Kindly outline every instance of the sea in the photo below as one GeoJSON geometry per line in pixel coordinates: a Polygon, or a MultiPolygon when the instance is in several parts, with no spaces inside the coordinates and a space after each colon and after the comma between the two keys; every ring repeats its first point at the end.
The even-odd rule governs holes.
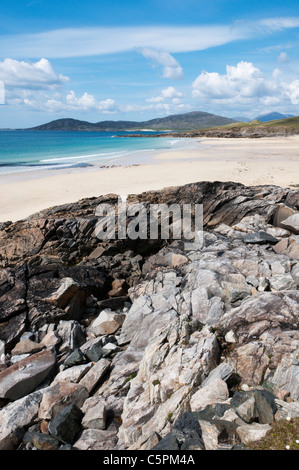
{"type": "MultiPolygon", "coordinates": [[[[73,168],[80,168],[104,165],[120,165],[124,158],[138,156],[138,164],[142,163],[157,150],[178,149],[184,146],[186,139],[179,139],[168,137],[151,138],[117,137],[124,136],[130,132],[95,132],[49,131],[0,130],[0,175],[41,170],[65,170],[73,168]]],[[[151,135],[149,131],[138,131],[138,134],[151,135]]]]}

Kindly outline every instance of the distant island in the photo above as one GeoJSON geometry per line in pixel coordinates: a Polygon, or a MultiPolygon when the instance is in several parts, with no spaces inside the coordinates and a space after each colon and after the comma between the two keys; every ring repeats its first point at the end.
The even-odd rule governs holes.
{"type": "Polygon", "coordinates": [[[24,130],[47,131],[111,131],[144,130],[167,131],[171,130],[178,131],[192,130],[225,125],[237,122],[233,119],[204,112],[195,111],[187,113],[171,115],[164,117],[141,122],[131,121],[103,121],[95,123],[68,118],[55,120],[45,124],[24,130]]]}
{"type": "MultiPolygon", "coordinates": [[[[200,111],[187,112],[189,113],[176,114],[140,122],[136,121],[102,121],[94,123],[70,118],[61,118],[35,127],[18,130],[39,131],[108,132],[120,132],[131,131],[142,132],[141,136],[156,137],[156,134],[149,135],[145,135],[144,132],[163,132],[164,137],[169,132],[173,136],[175,132],[187,132],[187,135],[176,135],[179,137],[195,137],[203,135],[210,135],[212,129],[213,136],[226,137],[224,136],[237,137],[247,136],[254,137],[258,137],[270,134],[281,135],[297,134],[298,121],[296,117],[289,114],[283,114],[276,112],[261,115],[253,120],[246,118],[235,119],[200,111]],[[266,125],[267,129],[261,128],[260,125],[266,125]]],[[[134,134],[136,137],[140,134],[134,134]]]]}

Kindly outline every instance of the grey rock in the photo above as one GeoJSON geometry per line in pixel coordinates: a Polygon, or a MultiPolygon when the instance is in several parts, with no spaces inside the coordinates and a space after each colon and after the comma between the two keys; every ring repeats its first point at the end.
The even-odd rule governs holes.
{"type": "Polygon", "coordinates": [[[172,434],[174,433],[169,433],[156,445],[154,446],[152,450],[159,451],[165,451],[163,450],[170,451],[180,450],[176,437],[172,434]]]}
{"type": "Polygon", "coordinates": [[[237,433],[240,438],[242,443],[246,445],[251,443],[252,442],[258,441],[264,438],[267,433],[267,432],[271,430],[271,426],[268,424],[251,423],[253,424],[246,424],[242,425],[237,428],[237,433]]]}
{"type": "Polygon", "coordinates": [[[0,373],[0,397],[16,400],[32,392],[47,376],[51,370],[55,362],[55,356],[49,351],[42,351],[19,361],[15,364],[6,369],[0,373]]]}
{"type": "Polygon", "coordinates": [[[263,244],[268,243],[273,244],[278,243],[279,240],[266,232],[262,231],[258,232],[245,235],[243,239],[244,243],[259,244],[263,244]]]}
{"type": "Polygon", "coordinates": [[[91,324],[88,330],[96,336],[107,335],[113,334],[120,328],[124,321],[126,317],[124,314],[116,313],[118,312],[113,312],[109,309],[104,309],[100,314],[91,324]]]}
{"type": "Polygon", "coordinates": [[[49,426],[49,431],[51,435],[60,441],[66,444],[73,444],[77,436],[81,429],[81,421],[83,417],[83,412],[74,404],[72,403],[66,407],[50,421],[49,426]]]}
{"type": "Polygon", "coordinates": [[[59,441],[53,437],[47,434],[45,434],[38,432],[33,432],[27,431],[23,438],[23,443],[25,444],[32,443],[33,446],[38,450],[58,450],[59,446],[59,441]]]}
{"type": "Polygon", "coordinates": [[[42,391],[36,391],[8,405],[0,410],[0,450],[11,450],[17,447],[24,434],[23,428],[28,427],[36,420],[40,403],[42,398],[42,391]]]}
{"type": "Polygon", "coordinates": [[[281,225],[282,227],[287,229],[296,234],[299,234],[299,214],[298,212],[294,214],[285,219],[281,222],[281,225]]]}
{"type": "Polygon", "coordinates": [[[82,420],[82,426],[85,428],[99,429],[104,430],[106,426],[106,417],[107,415],[105,402],[99,401],[96,405],[88,409],[82,420]]]}
{"type": "Polygon", "coordinates": [[[78,348],[74,351],[68,356],[64,362],[64,365],[68,367],[72,367],[78,365],[83,364],[87,362],[87,358],[85,356],[79,348],[78,348]]]}
{"type": "Polygon", "coordinates": [[[51,385],[53,385],[58,382],[67,382],[78,383],[90,369],[93,365],[92,363],[87,363],[89,364],[84,364],[68,368],[58,373],[55,378],[51,385]]]}
{"type": "Polygon", "coordinates": [[[65,321],[67,320],[61,320],[58,325],[57,330],[57,335],[62,339],[62,344],[58,346],[60,353],[67,352],[71,352],[78,348],[85,343],[86,337],[83,329],[81,325],[77,321],[73,320],[65,321]]]}
{"type": "Polygon", "coordinates": [[[44,390],[42,398],[38,412],[39,419],[51,420],[63,410],[67,406],[70,404],[73,404],[80,408],[89,396],[87,389],[83,386],[79,384],[63,382],[58,382],[44,390]]]}
{"type": "Polygon", "coordinates": [[[87,373],[81,380],[79,383],[87,389],[89,393],[91,393],[93,389],[97,386],[109,368],[111,363],[106,359],[100,359],[87,373]]]}
{"type": "Polygon", "coordinates": [[[116,431],[106,431],[95,429],[86,429],[79,436],[77,441],[73,445],[74,450],[107,450],[112,451],[110,450],[115,448],[117,441],[117,435],[116,431]]]}

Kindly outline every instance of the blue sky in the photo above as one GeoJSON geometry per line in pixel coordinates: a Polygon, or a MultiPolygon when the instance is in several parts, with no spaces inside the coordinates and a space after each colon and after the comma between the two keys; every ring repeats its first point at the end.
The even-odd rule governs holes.
{"type": "Polygon", "coordinates": [[[64,117],[71,117],[95,122],[105,120],[145,120],[160,116],[199,110],[230,117],[246,116],[252,119],[260,114],[274,111],[299,115],[299,8],[297,0],[273,1],[175,0],[97,0],[83,2],[76,0],[12,0],[1,5],[0,20],[0,104],[0,127],[28,127],[64,117]]]}

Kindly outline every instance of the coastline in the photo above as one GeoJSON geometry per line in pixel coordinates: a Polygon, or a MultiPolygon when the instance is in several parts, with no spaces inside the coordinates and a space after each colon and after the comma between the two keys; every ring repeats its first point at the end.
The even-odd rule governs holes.
{"type": "Polygon", "coordinates": [[[177,186],[200,181],[234,181],[250,186],[266,184],[296,188],[299,184],[297,177],[299,173],[299,135],[284,137],[272,137],[260,139],[247,138],[239,139],[212,138],[186,139],[186,146],[179,149],[157,150],[146,155],[141,153],[120,158],[108,164],[104,162],[91,167],[60,170],[50,170],[0,175],[0,197],[1,203],[0,222],[15,221],[28,217],[34,213],[56,205],[74,202],[80,199],[113,193],[123,196],[134,193],[160,189],[171,186],[177,186]]]}

